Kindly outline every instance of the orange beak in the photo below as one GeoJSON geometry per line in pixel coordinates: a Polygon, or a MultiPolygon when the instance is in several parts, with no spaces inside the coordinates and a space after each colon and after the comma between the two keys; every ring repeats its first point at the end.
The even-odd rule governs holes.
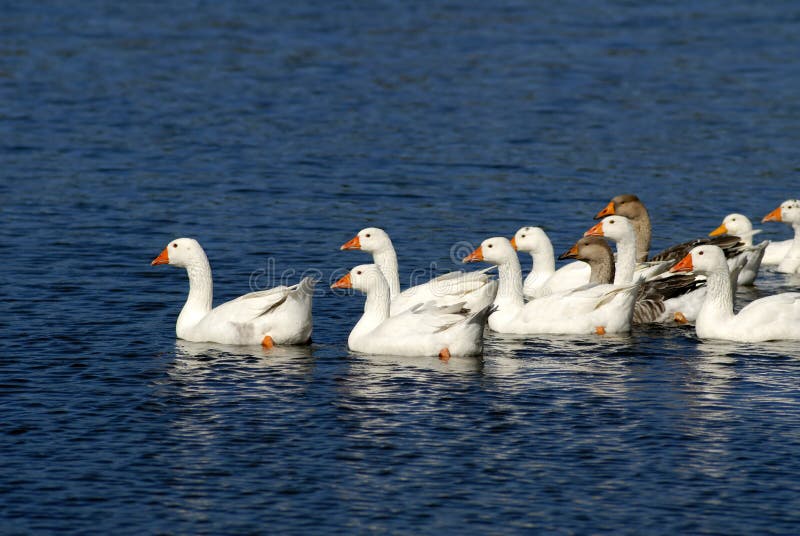
{"type": "Polygon", "coordinates": [[[578,254],[578,244],[576,243],[566,252],[559,257],[559,259],[574,258],[576,258],[578,254]]]}
{"type": "Polygon", "coordinates": [[[482,251],[482,247],[479,247],[461,261],[464,263],[483,261],[484,259],[482,251]]]}
{"type": "Polygon", "coordinates": [[[782,221],[781,210],[780,206],[765,216],[762,220],[762,224],[764,222],[773,221],[780,222],[782,221]]]}
{"type": "Polygon", "coordinates": [[[514,237],[510,241],[511,246],[515,249],[513,250],[518,250],[517,245],[514,237]]]}
{"type": "Polygon", "coordinates": [[[591,228],[584,233],[584,236],[597,236],[604,237],[602,222],[599,222],[591,228]]]}
{"type": "Polygon", "coordinates": [[[597,213],[594,219],[599,219],[609,215],[615,215],[615,210],[614,203],[612,200],[604,209],[597,213]]]}
{"type": "Polygon", "coordinates": [[[359,236],[357,235],[349,241],[344,244],[339,248],[342,250],[361,250],[359,236]]]}
{"type": "Polygon", "coordinates": [[[693,270],[693,266],[691,254],[688,254],[669,270],[671,272],[690,272],[693,270]]]}
{"type": "Polygon", "coordinates": [[[724,234],[727,234],[728,232],[727,228],[724,223],[718,227],[714,230],[709,233],[709,236],[716,236],[724,234]]]}
{"type": "Polygon", "coordinates": [[[169,264],[169,260],[168,249],[164,248],[162,252],[151,262],[151,266],[166,264],[169,264]]]}
{"type": "Polygon", "coordinates": [[[345,289],[352,288],[351,277],[349,273],[348,273],[332,285],[331,284],[331,288],[334,289],[340,288],[345,289]]]}

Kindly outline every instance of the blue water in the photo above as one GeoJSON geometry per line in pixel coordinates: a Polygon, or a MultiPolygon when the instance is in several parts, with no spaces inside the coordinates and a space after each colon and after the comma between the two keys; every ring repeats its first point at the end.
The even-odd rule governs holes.
{"type": "MultiPolygon", "coordinates": [[[[348,354],[345,338],[360,314],[363,298],[321,292],[334,275],[368,259],[365,254],[337,248],[368,224],[386,228],[397,246],[404,282],[418,269],[440,272],[459,268],[450,257],[492,235],[510,236],[521,225],[545,226],[560,253],[593,224],[592,217],[616,193],[635,192],[646,202],[655,223],[654,249],[708,233],[732,210],[758,219],[798,191],[800,132],[800,6],[793,2],[740,3],[706,0],[691,2],[200,2],[5,2],[0,19],[0,279],[0,520],[2,533],[316,533],[797,534],[800,527],[800,351],[795,343],[746,345],[699,341],[690,327],[636,329],[629,337],[489,339],[483,358],[401,359],[348,354]],[[205,246],[214,269],[216,302],[314,270],[325,278],[314,304],[314,343],[309,347],[264,350],[183,343],[174,337],[174,323],[188,288],[183,271],[148,265],[170,239],[193,236],[205,246]]],[[[767,272],[736,303],[800,286],[798,278],[767,272]]],[[[764,223],[762,238],[787,239],[788,227],[764,223]]]]}

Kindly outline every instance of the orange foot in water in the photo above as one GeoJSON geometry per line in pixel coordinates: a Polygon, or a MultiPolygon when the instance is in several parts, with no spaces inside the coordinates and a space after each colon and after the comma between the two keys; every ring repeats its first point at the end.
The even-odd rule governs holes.
{"type": "Polygon", "coordinates": [[[596,328],[596,334],[599,335],[605,335],[606,333],[604,326],[599,326],[597,327],[596,328]]]}
{"type": "Polygon", "coordinates": [[[680,324],[686,324],[689,322],[688,321],[684,314],[680,312],[676,312],[675,314],[674,312],[674,321],[680,324]]]}
{"type": "Polygon", "coordinates": [[[272,338],[271,337],[267,335],[262,339],[261,343],[262,347],[266,348],[267,349],[271,348],[274,346],[274,342],[272,338]]]}
{"type": "Polygon", "coordinates": [[[445,348],[440,351],[439,355],[439,359],[442,361],[447,362],[451,357],[451,355],[448,348],[445,348]]]}

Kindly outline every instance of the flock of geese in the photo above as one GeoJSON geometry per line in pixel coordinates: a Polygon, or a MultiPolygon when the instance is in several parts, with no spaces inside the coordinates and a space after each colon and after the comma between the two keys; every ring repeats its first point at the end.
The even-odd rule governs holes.
{"type": "MultiPolygon", "coordinates": [[[[559,258],[577,260],[556,270],[554,249],[543,229],[536,227],[521,227],[512,239],[494,237],[486,239],[463,262],[486,262],[493,266],[474,272],[455,271],[401,292],[396,252],[386,231],[366,227],[340,249],[365,251],[373,256],[373,264],[357,265],[331,287],[358,290],[366,295],[364,312],[348,336],[348,347],[356,352],[410,356],[466,356],[482,353],[484,329],[511,334],[590,334],[623,333],[642,323],[694,323],[698,337],[746,342],[800,339],[800,292],[782,293],[754,300],[735,314],[734,303],[737,285],[752,285],[761,266],[768,265],[779,272],[800,274],[800,199],[787,200],[761,220],[787,223],[795,229],[793,241],[752,243],[757,231],[743,214],[729,214],[709,237],[679,244],[649,258],[652,227],[646,207],[635,195],[617,195],[594,218],[601,220],[559,258]],[[518,251],[531,254],[534,267],[523,281],[518,251]],[[498,275],[488,273],[496,266],[498,275]],[[616,246],[615,256],[608,241],[616,246]]],[[[190,283],[189,296],[177,319],[176,334],[181,339],[198,342],[271,346],[309,343],[312,330],[312,296],[316,280],[307,276],[299,284],[250,293],[212,308],[212,272],[204,251],[196,239],[180,238],[169,243],[151,265],[169,264],[187,269],[190,283]]]]}

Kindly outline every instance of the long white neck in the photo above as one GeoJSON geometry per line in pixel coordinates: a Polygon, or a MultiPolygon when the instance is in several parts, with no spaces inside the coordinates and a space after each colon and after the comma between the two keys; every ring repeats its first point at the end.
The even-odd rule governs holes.
{"type": "Polygon", "coordinates": [[[796,258],[800,259],[800,222],[792,224],[794,231],[794,238],[789,250],[787,256],[791,258],[796,258]]]}
{"type": "Polygon", "coordinates": [[[796,222],[792,224],[795,232],[794,238],[789,250],[784,258],[780,263],[778,267],[779,271],[790,273],[800,271],[800,222],[796,222]]]}
{"type": "Polygon", "coordinates": [[[176,331],[179,337],[187,330],[195,326],[212,309],[213,287],[211,268],[206,256],[203,252],[186,267],[189,280],[189,294],[186,302],[177,320],[176,331]]]}
{"type": "Polygon", "coordinates": [[[697,324],[708,323],[718,323],[728,320],[734,316],[733,309],[733,295],[730,275],[726,263],[720,268],[707,274],[707,293],[697,319],[697,324]]]}
{"type": "Polygon", "coordinates": [[[536,252],[532,251],[530,252],[533,262],[531,274],[536,274],[539,276],[549,276],[555,272],[555,260],[554,251],[551,243],[548,240],[546,244],[541,244],[539,248],[536,252]]]}
{"type": "Polygon", "coordinates": [[[367,291],[363,315],[353,329],[350,335],[350,339],[359,337],[368,334],[376,328],[390,316],[390,302],[389,287],[385,279],[381,278],[376,280],[374,286],[367,291]]]}
{"type": "Polygon", "coordinates": [[[390,294],[390,298],[393,298],[400,293],[400,287],[398,265],[396,253],[391,243],[388,246],[380,250],[373,252],[373,261],[380,269],[386,280],[390,294]]]}
{"type": "Polygon", "coordinates": [[[636,265],[637,252],[636,251],[636,239],[633,233],[626,233],[622,239],[616,242],[617,256],[615,267],[614,285],[626,284],[633,282],[636,265]]]}
{"type": "Polygon", "coordinates": [[[505,308],[514,307],[520,308],[524,306],[522,275],[521,267],[518,258],[514,255],[498,265],[498,291],[495,299],[494,304],[505,308]]]}

